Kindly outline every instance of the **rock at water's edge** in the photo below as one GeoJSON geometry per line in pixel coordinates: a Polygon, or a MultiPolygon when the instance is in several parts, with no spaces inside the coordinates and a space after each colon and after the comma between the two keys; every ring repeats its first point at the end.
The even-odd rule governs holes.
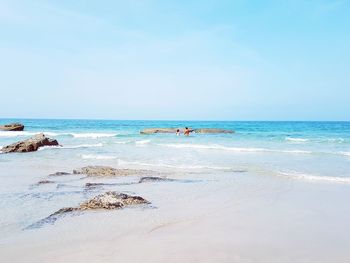
{"type": "Polygon", "coordinates": [[[29,139],[22,141],[20,141],[4,147],[1,149],[3,153],[20,152],[30,152],[37,151],[40,147],[47,146],[59,146],[59,144],[57,140],[48,138],[42,133],[34,136],[29,139]]]}
{"type": "Polygon", "coordinates": [[[149,176],[151,177],[142,177],[139,181],[139,183],[149,182],[153,182],[168,181],[174,181],[174,179],[165,178],[161,177],[149,176]]]}
{"type": "Polygon", "coordinates": [[[112,167],[106,166],[87,166],[85,167],[81,167],[83,168],[73,170],[73,174],[83,174],[89,176],[123,176],[134,175],[147,174],[151,172],[147,170],[122,169],[116,169],[112,167]]]}
{"type": "Polygon", "coordinates": [[[143,198],[139,196],[134,196],[126,194],[113,191],[109,191],[102,194],[98,195],[91,199],[82,203],[77,207],[72,207],[62,208],[49,216],[54,216],[65,213],[74,211],[78,211],[98,209],[105,209],[107,210],[123,208],[125,206],[145,204],[150,204],[150,202],[143,198]]]}
{"type": "Polygon", "coordinates": [[[12,123],[10,124],[0,125],[0,131],[23,131],[24,129],[24,125],[19,123],[12,123]]]}

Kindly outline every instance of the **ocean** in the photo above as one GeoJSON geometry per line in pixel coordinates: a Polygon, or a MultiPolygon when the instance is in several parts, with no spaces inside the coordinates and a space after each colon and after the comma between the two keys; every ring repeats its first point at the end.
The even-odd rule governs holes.
{"type": "MultiPolygon", "coordinates": [[[[117,168],[147,169],[183,180],[183,185],[190,185],[191,179],[195,186],[192,191],[197,191],[198,184],[214,186],[222,174],[242,178],[254,175],[255,180],[273,180],[277,178],[287,185],[296,182],[303,182],[307,184],[344,185],[350,184],[350,122],[301,122],[221,121],[155,121],[77,120],[11,119],[0,119],[0,123],[20,122],[26,126],[24,132],[0,132],[0,146],[4,146],[20,140],[26,139],[38,133],[43,133],[49,137],[57,139],[63,147],[43,147],[36,152],[24,153],[0,154],[0,203],[1,207],[0,226],[0,243],[13,236],[29,229],[39,220],[61,208],[78,204],[82,201],[99,193],[98,189],[91,192],[82,190],[82,184],[88,180],[124,183],[120,188],[135,193],[144,189],[128,187],[127,183],[135,182],[138,178],[88,179],[75,176],[55,177],[47,176],[58,171],[71,172],[73,169],[88,165],[107,165],[117,168]],[[234,130],[233,134],[192,134],[188,137],[171,134],[161,134],[143,135],[139,133],[142,129],[156,127],[186,127],[194,128],[218,128],[234,130]],[[44,179],[55,180],[54,184],[37,185],[37,182],[44,179]]],[[[179,189],[185,189],[180,184],[179,189]]]]}

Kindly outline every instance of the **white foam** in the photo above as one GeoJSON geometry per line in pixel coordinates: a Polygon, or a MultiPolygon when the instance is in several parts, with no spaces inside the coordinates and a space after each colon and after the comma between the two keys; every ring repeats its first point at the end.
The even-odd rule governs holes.
{"type": "Polygon", "coordinates": [[[85,155],[81,155],[82,159],[91,159],[102,160],[117,159],[117,157],[116,156],[106,155],[100,155],[89,154],[85,155]]]}
{"type": "Polygon", "coordinates": [[[140,141],[135,141],[135,144],[138,145],[143,145],[148,144],[152,141],[150,140],[138,140],[140,141]]]}
{"type": "Polygon", "coordinates": [[[20,131],[0,131],[0,137],[10,137],[27,136],[32,136],[39,133],[41,132],[36,132],[20,131]]]}
{"type": "Polygon", "coordinates": [[[350,157],[350,152],[339,152],[339,154],[350,157]]]}
{"type": "Polygon", "coordinates": [[[252,148],[238,147],[230,147],[218,145],[212,145],[192,144],[157,144],[160,146],[176,148],[186,148],[201,149],[205,149],[222,150],[236,152],[253,152],[251,153],[258,152],[269,152],[290,153],[297,153],[308,154],[313,153],[309,151],[299,150],[279,150],[263,148],[258,148],[250,147],[252,148]]]}
{"type": "Polygon", "coordinates": [[[175,165],[164,163],[150,163],[134,161],[127,161],[119,159],[118,160],[118,164],[121,165],[135,165],[140,166],[159,167],[171,168],[180,169],[204,169],[223,170],[229,170],[233,169],[232,167],[216,166],[196,165],[175,165]]]}
{"type": "Polygon", "coordinates": [[[284,139],[287,141],[298,143],[301,143],[309,141],[308,139],[299,138],[287,137],[284,139]]]}
{"type": "Polygon", "coordinates": [[[325,140],[328,140],[326,141],[333,142],[343,142],[346,140],[342,138],[329,138],[325,140]]]}
{"type": "Polygon", "coordinates": [[[73,149],[84,148],[88,148],[101,147],[104,145],[101,143],[97,143],[99,144],[88,144],[74,145],[58,146],[44,146],[39,148],[38,150],[56,149],[73,149]]]}
{"type": "Polygon", "coordinates": [[[108,133],[71,133],[71,135],[75,138],[92,138],[97,139],[95,138],[110,137],[114,137],[119,134],[113,133],[114,134],[108,133]]]}
{"type": "Polygon", "coordinates": [[[350,183],[350,177],[341,177],[325,176],[308,174],[295,172],[279,172],[278,174],[282,176],[286,176],[290,178],[295,179],[310,181],[322,181],[340,183],[350,183]]]}
{"type": "Polygon", "coordinates": [[[116,141],[113,143],[118,144],[128,144],[133,142],[131,141],[116,141]]]}

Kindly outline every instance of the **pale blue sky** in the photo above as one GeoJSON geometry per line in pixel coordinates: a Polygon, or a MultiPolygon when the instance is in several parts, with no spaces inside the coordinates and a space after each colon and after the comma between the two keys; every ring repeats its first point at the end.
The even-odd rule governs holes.
{"type": "Polygon", "coordinates": [[[134,1],[34,1],[0,0],[0,90],[1,104],[0,117],[58,118],[151,119],[248,120],[350,120],[350,0],[340,0],[220,1],[158,1],[154,0],[134,1]]]}

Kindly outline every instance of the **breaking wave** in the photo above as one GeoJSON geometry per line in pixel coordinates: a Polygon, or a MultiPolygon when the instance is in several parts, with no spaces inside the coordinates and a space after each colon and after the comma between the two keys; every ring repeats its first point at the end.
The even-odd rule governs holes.
{"type": "Polygon", "coordinates": [[[114,137],[118,135],[119,134],[113,133],[114,134],[110,133],[72,133],[69,135],[71,135],[75,138],[92,138],[97,139],[95,138],[110,137],[114,137]]]}
{"type": "Polygon", "coordinates": [[[298,143],[301,143],[309,141],[308,139],[299,138],[287,137],[284,139],[287,141],[298,143]]]}
{"type": "Polygon", "coordinates": [[[248,152],[252,153],[257,152],[269,152],[290,153],[294,153],[309,154],[313,153],[311,151],[297,150],[279,150],[263,148],[257,148],[231,147],[224,146],[218,145],[212,145],[192,144],[157,144],[160,146],[176,148],[184,148],[203,149],[222,150],[236,152],[248,152]]]}
{"type": "Polygon", "coordinates": [[[320,181],[340,183],[350,183],[350,177],[345,177],[327,176],[315,175],[302,173],[294,172],[279,172],[278,175],[281,176],[285,176],[289,178],[302,180],[309,181],[320,181]]]}
{"type": "Polygon", "coordinates": [[[88,159],[103,160],[118,159],[118,157],[110,155],[97,155],[91,154],[87,154],[85,155],[81,155],[81,158],[84,159],[88,159]]]}
{"type": "Polygon", "coordinates": [[[71,149],[88,148],[103,147],[103,144],[101,143],[97,143],[99,144],[87,144],[75,145],[59,146],[44,146],[39,148],[38,150],[56,149],[71,149]]]}

